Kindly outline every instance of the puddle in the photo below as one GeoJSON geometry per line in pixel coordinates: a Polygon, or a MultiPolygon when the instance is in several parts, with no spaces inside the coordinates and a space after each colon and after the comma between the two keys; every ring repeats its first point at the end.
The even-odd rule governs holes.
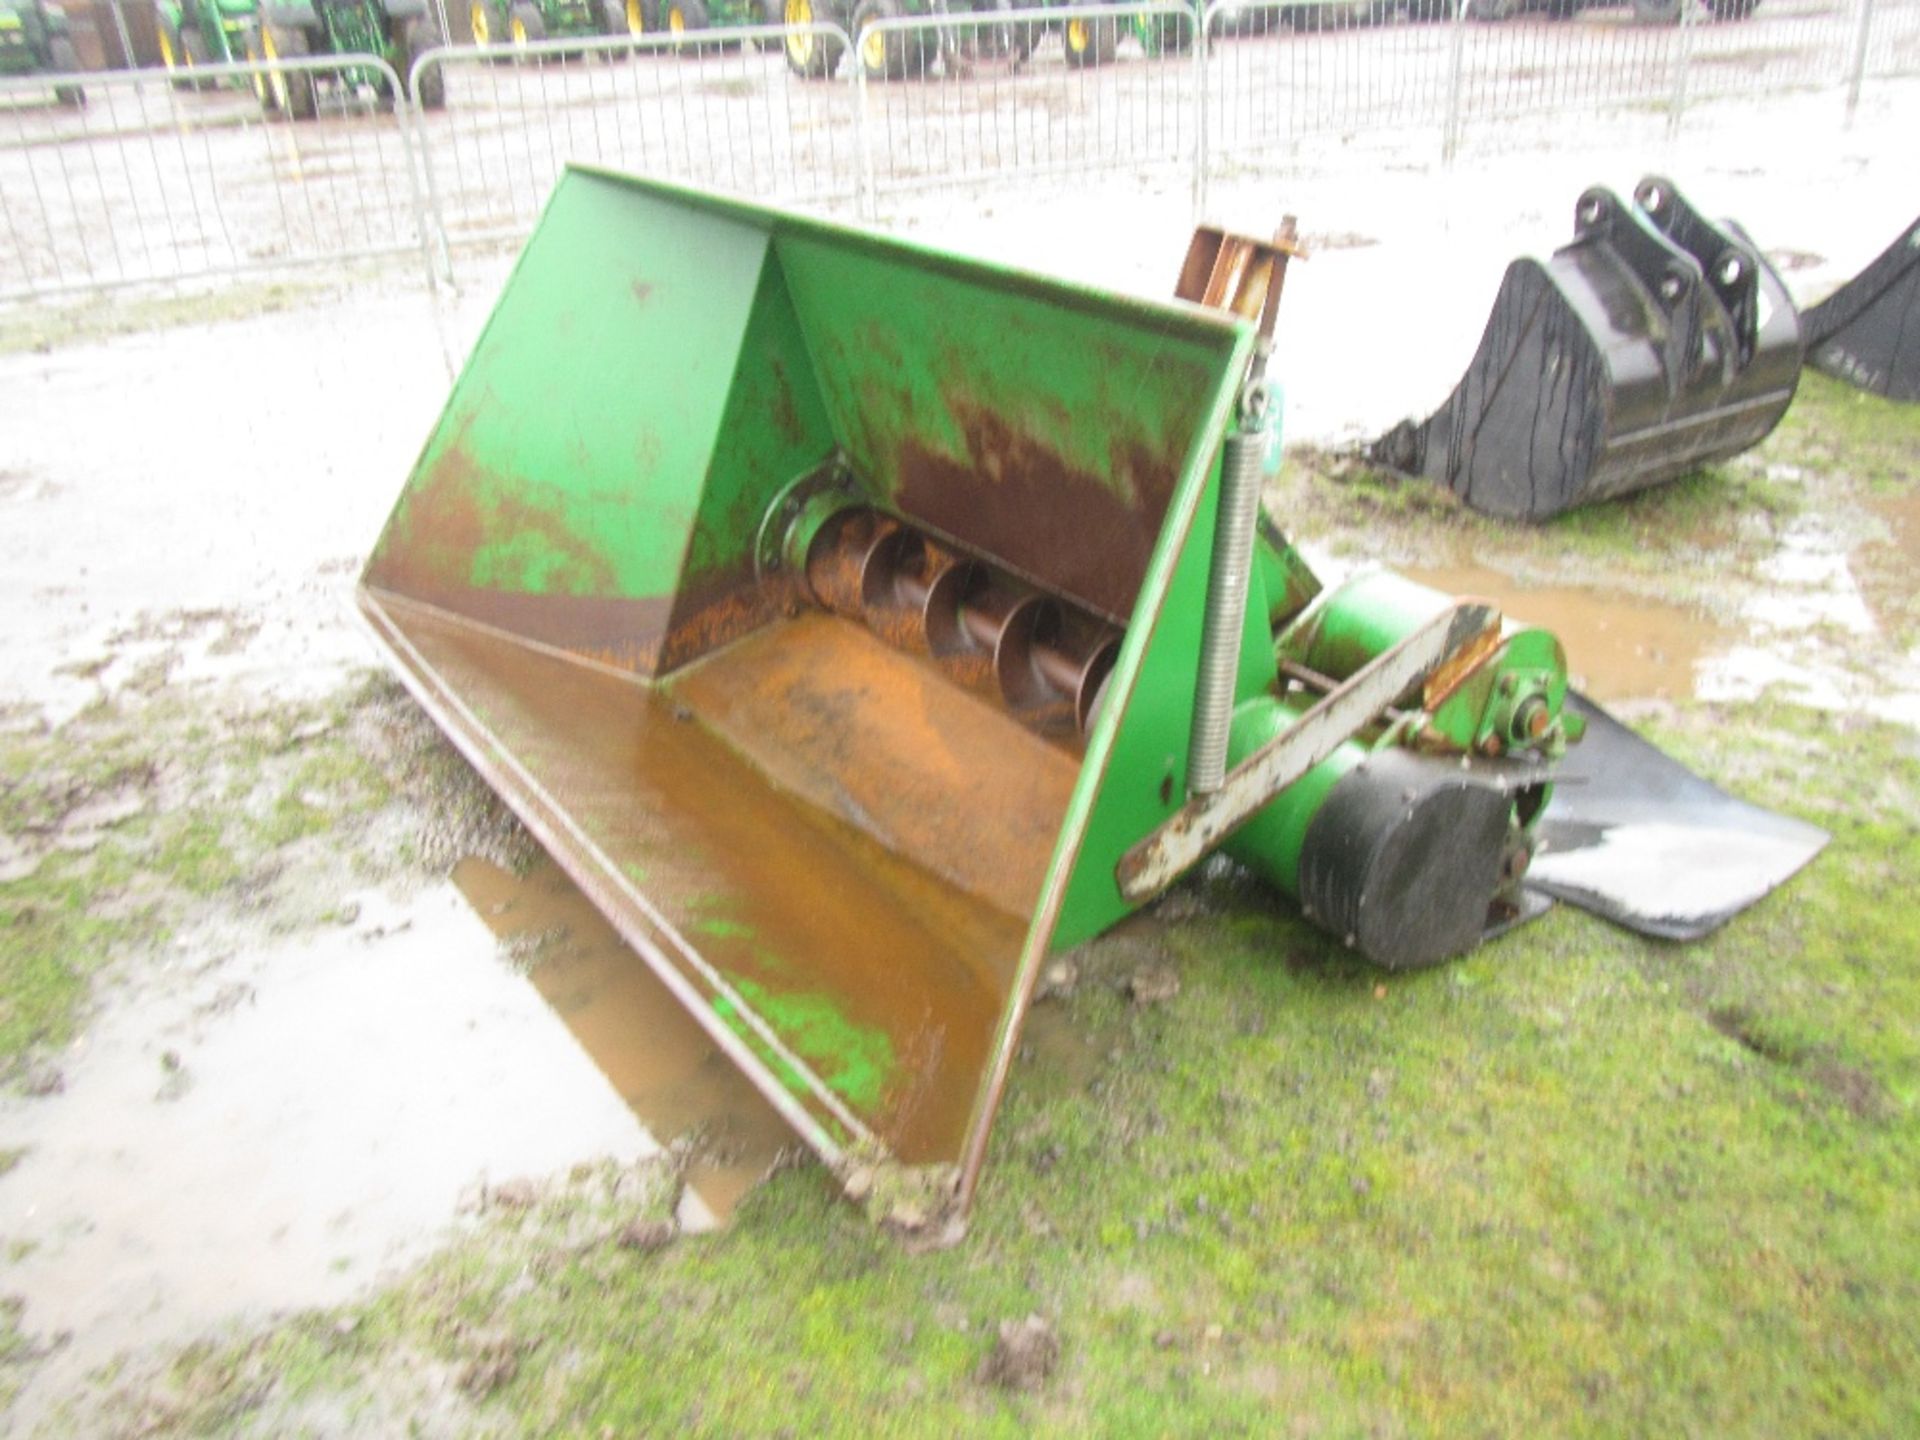
{"type": "Polygon", "coordinates": [[[1602,702],[1635,699],[1682,699],[1693,698],[1702,662],[1731,648],[1739,633],[1686,608],[1591,587],[1530,587],[1485,567],[1406,570],[1410,578],[1448,593],[1479,596],[1497,600],[1509,617],[1554,631],[1565,647],[1574,685],[1602,702]]]}
{"type": "Polygon", "coordinates": [[[477,913],[529,970],[530,979],[648,1131],[665,1143],[687,1136],[697,1142],[686,1181],[717,1219],[725,1219],[745,1192],[767,1174],[781,1153],[802,1142],[560,868],[544,856],[522,877],[476,857],[455,866],[453,880],[477,913]]]}
{"type": "MultiPolygon", "coordinates": [[[[25,1432],[44,1405],[76,1391],[83,1376],[124,1351],[185,1341],[236,1321],[344,1301],[441,1244],[480,1182],[559,1173],[585,1160],[637,1161],[659,1149],[523,978],[498,959],[497,944],[449,886],[402,906],[364,893],[354,925],[239,954],[232,934],[202,933],[178,942],[165,962],[114,992],[80,1041],[54,1057],[64,1087],[49,1098],[0,1101],[0,1148],[26,1151],[0,1183],[0,1235],[7,1253],[0,1288],[25,1300],[22,1329],[52,1351],[7,1419],[25,1432]]],[[[683,1207],[684,1224],[710,1223],[694,1201],[683,1207]]]]}

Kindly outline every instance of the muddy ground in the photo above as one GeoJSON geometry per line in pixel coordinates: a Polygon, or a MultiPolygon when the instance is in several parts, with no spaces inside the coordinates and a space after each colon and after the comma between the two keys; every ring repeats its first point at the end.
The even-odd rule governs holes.
{"type": "MultiPolygon", "coordinates": [[[[1722,111],[1670,146],[1634,131],[1444,174],[1424,160],[1361,175],[1339,162],[1221,185],[1216,213],[1252,229],[1293,210],[1319,253],[1289,281],[1281,354],[1294,456],[1269,504],[1329,571],[1385,559],[1559,628],[1583,681],[1717,777],[1841,834],[1822,871],[1701,954],[1678,961],[1560,916],[1423,985],[1378,985],[1234,875],[1216,872],[1078,963],[1024,1054],[970,1246],[916,1263],[900,1256],[803,1163],[750,1197],[720,1237],[669,1242],[722,1220],[791,1153],[789,1137],[373,666],[347,605],[351,582],[506,268],[501,255],[459,256],[462,291],[432,303],[409,271],[1,315],[0,592],[0,915],[7,933],[0,1116],[0,1394],[19,1433],[748,1432],[916,1414],[926,1429],[1233,1426],[1282,1406],[1305,1434],[1493,1428],[1708,1428],[1885,1432],[1915,1380],[1911,1254],[1915,1080],[1911,947],[1895,913],[1914,876],[1907,806],[1915,787],[1919,442],[1911,419],[1816,378],[1766,447],[1658,495],[1541,531],[1509,532],[1351,462],[1351,441],[1439,401],[1467,358],[1506,259],[1559,240],[1580,187],[1667,169],[1711,212],[1739,215],[1806,299],[1861,266],[1907,221],[1912,91],[1838,134],[1830,96],[1722,111]],[[1045,1363],[993,1359],[1003,1332],[1045,1363]],[[1710,1352],[1754,1353],[1745,1381],[1710,1352]],[[778,1397],[741,1375],[778,1364],[778,1397]]],[[[1158,294],[1183,251],[1183,191],[1149,184],[896,205],[892,227],[1078,278],[1158,294]]]]}

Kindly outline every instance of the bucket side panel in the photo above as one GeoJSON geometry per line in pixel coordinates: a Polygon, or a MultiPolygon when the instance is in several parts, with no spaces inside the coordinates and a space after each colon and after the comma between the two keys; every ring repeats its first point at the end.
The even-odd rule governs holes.
{"type": "Polygon", "coordinates": [[[762,267],[758,289],[714,447],[711,468],[700,501],[658,669],[665,673],[758,627],[776,616],[780,596],[761,584],[754,568],[755,539],[764,517],[786,484],[825,461],[835,446],[832,426],[814,381],[811,360],[780,268],[769,255],[762,267]]]}
{"type": "Polygon", "coordinates": [[[766,1094],[830,1158],[872,1136],[906,1162],[956,1160],[1026,926],[888,850],[857,828],[773,783],[664,689],[528,647],[377,591],[363,591],[362,604],[413,686],[442,725],[614,924],[766,1094]]]}
{"type": "Polygon", "coordinates": [[[589,174],[564,174],[374,551],[366,582],[568,651],[647,674],[656,666],[768,247],[765,231],[589,174]]]}
{"type": "Polygon", "coordinates": [[[1129,617],[1194,437],[1203,427],[1236,343],[1232,332],[1061,287],[1042,289],[1030,279],[930,262],[924,255],[803,233],[781,233],[776,249],[807,335],[821,394],[854,467],[885,503],[922,526],[1122,624],[1129,617]]]}

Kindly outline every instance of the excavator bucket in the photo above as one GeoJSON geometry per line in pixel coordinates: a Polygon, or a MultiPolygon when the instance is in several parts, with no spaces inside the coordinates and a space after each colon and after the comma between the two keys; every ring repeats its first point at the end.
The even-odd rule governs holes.
{"type": "Polygon", "coordinates": [[[1920,401],[1920,218],[1859,275],[1803,316],[1809,365],[1882,397],[1908,402],[1920,401]]]}
{"type": "Polygon", "coordinates": [[[1783,415],[1795,392],[1802,348],[1796,311],[1777,275],[1737,223],[1709,223],[1664,179],[1649,177],[1636,188],[1631,206],[1604,188],[1589,189],[1575,205],[1575,240],[1544,262],[1524,257],[1508,266],[1481,341],[1462,381],[1439,411],[1423,423],[1403,422],[1371,445],[1374,462],[1443,484],[1476,510],[1498,517],[1534,521],[1671,480],[1709,462],[1733,456],[1764,438],[1783,415]]]}
{"type": "Polygon", "coordinates": [[[1195,293],[1224,308],[1131,300],[657,182],[575,167],[563,175],[376,544],[358,594],[367,621],[415,696],[664,982],[841,1178],[909,1226],[956,1224],[973,1190],[1027,1005],[1046,956],[1097,935],[1219,849],[1268,878],[1359,953],[1390,967],[1433,964],[1539,907],[1522,885],[1557,760],[1577,735],[1558,641],[1475,603],[1379,576],[1325,591],[1258,510],[1280,410],[1262,375],[1292,238],[1201,237],[1187,263],[1195,293]]]}

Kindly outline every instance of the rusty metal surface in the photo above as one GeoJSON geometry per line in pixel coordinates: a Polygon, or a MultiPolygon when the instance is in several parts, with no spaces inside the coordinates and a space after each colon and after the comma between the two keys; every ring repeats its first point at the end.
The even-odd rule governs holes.
{"type": "MultiPolygon", "coordinates": [[[[997,908],[1023,926],[1031,914],[1077,778],[1078,758],[1034,732],[1006,711],[948,680],[931,661],[904,653],[853,620],[812,612],[761,632],[674,677],[673,695],[771,779],[776,786],[868,833],[886,848],[997,908]]],[[[983,969],[981,984],[1005,989],[1011,970],[983,969]]]]}
{"type": "Polygon", "coordinates": [[[955,1159],[1026,926],[884,847],[859,828],[780,789],[668,694],[376,591],[363,591],[362,605],[436,719],[533,828],[555,857],[791,1122],[830,1160],[871,1135],[910,1163],[955,1159]],[[753,1015],[770,1022],[779,1051],[752,1027],[753,1015]]]}

